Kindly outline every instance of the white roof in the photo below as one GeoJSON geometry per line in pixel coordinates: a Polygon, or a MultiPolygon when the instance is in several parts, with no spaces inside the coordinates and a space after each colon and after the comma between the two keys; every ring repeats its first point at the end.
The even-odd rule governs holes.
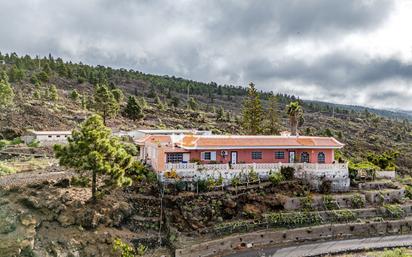
{"type": "Polygon", "coordinates": [[[30,133],[32,133],[36,135],[71,135],[71,131],[30,131],[30,133]]]}
{"type": "Polygon", "coordinates": [[[207,133],[210,131],[201,131],[193,129],[155,129],[151,130],[147,129],[148,130],[143,129],[137,131],[147,134],[176,134],[195,133],[207,133]]]}

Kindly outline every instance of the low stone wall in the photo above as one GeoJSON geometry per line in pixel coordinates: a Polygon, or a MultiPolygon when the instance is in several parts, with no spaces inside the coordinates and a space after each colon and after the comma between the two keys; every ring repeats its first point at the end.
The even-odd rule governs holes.
{"type": "Polygon", "coordinates": [[[331,181],[331,190],[334,192],[344,192],[349,191],[350,186],[350,182],[349,173],[347,169],[331,170],[313,171],[309,171],[302,169],[296,170],[295,176],[304,180],[308,182],[312,190],[319,191],[321,187],[323,182],[327,181],[331,181]]]}
{"type": "Polygon", "coordinates": [[[361,190],[374,190],[391,189],[397,189],[398,187],[394,182],[390,181],[385,181],[385,180],[383,181],[374,181],[362,183],[359,184],[358,187],[361,190]]]}
{"type": "Polygon", "coordinates": [[[225,253],[233,253],[243,248],[261,247],[279,244],[289,244],[299,242],[322,240],[335,240],[359,237],[370,237],[384,235],[388,235],[408,233],[412,233],[412,218],[410,217],[403,220],[395,220],[383,222],[358,223],[325,225],[278,231],[262,231],[232,236],[227,237],[194,245],[183,249],[178,249],[174,252],[176,257],[188,257],[197,256],[202,257],[213,256],[225,253]]]}
{"type": "Polygon", "coordinates": [[[405,196],[405,190],[403,189],[386,189],[384,190],[366,191],[365,194],[366,200],[371,203],[388,203],[395,202],[401,199],[405,196]]]}
{"type": "Polygon", "coordinates": [[[396,175],[396,172],[394,171],[376,171],[376,178],[383,178],[390,179],[394,179],[396,175]]]}
{"type": "MultiPolygon", "coordinates": [[[[282,199],[283,205],[285,210],[298,210],[302,208],[302,204],[301,204],[305,199],[305,197],[286,197],[286,196],[282,199]]],[[[345,194],[343,195],[331,195],[331,196],[336,202],[340,208],[351,208],[352,206],[352,199],[355,194],[345,194]]],[[[315,209],[322,209],[324,205],[323,200],[323,196],[313,196],[312,199],[313,199],[312,206],[315,209]]],[[[363,194],[359,194],[360,198],[366,201],[365,197],[363,194]]]]}

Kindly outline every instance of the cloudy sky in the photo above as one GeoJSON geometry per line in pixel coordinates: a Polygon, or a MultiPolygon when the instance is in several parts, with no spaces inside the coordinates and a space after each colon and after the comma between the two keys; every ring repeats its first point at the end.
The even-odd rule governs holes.
{"type": "Polygon", "coordinates": [[[305,99],[312,99],[385,108],[412,109],[412,0],[275,0],[219,0],[175,0],[171,1],[141,0],[0,0],[0,51],[36,55],[52,54],[72,61],[135,69],[149,73],[174,75],[206,82],[213,81],[224,84],[245,85],[252,80],[260,89],[286,93],[294,93],[305,99]]]}

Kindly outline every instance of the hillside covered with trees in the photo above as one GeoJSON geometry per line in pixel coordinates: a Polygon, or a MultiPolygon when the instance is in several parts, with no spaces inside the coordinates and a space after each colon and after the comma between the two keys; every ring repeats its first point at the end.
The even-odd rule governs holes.
{"type": "Polygon", "coordinates": [[[15,54],[0,54],[0,108],[4,111],[0,112],[0,138],[11,139],[24,133],[26,129],[49,130],[73,129],[82,120],[93,113],[100,114],[108,126],[114,129],[155,128],[191,128],[211,130],[215,133],[268,134],[275,134],[290,127],[291,122],[297,127],[300,135],[312,135],[333,136],[347,145],[342,153],[345,158],[357,163],[361,163],[376,156],[392,158],[396,151],[398,170],[408,174],[412,166],[410,147],[412,142],[411,128],[407,115],[394,112],[320,102],[300,100],[297,96],[286,95],[281,92],[262,92],[252,88],[229,85],[219,85],[213,82],[205,83],[175,77],[146,74],[138,71],[67,62],[51,56],[42,58],[26,56],[20,57],[15,54]],[[298,103],[300,110],[290,103],[298,103]]]}

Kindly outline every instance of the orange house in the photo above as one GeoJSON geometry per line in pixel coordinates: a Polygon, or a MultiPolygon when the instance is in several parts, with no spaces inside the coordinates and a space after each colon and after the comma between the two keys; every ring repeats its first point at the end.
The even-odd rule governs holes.
{"type": "Polygon", "coordinates": [[[345,145],[331,137],[293,136],[284,135],[280,136],[222,135],[149,135],[136,141],[140,148],[140,158],[150,164],[155,171],[161,172],[166,170],[166,164],[171,163],[180,163],[183,165],[187,163],[195,162],[203,164],[229,164],[229,166],[237,164],[264,163],[309,163],[330,164],[335,163],[334,154],[334,149],[340,149],[345,145]]]}

